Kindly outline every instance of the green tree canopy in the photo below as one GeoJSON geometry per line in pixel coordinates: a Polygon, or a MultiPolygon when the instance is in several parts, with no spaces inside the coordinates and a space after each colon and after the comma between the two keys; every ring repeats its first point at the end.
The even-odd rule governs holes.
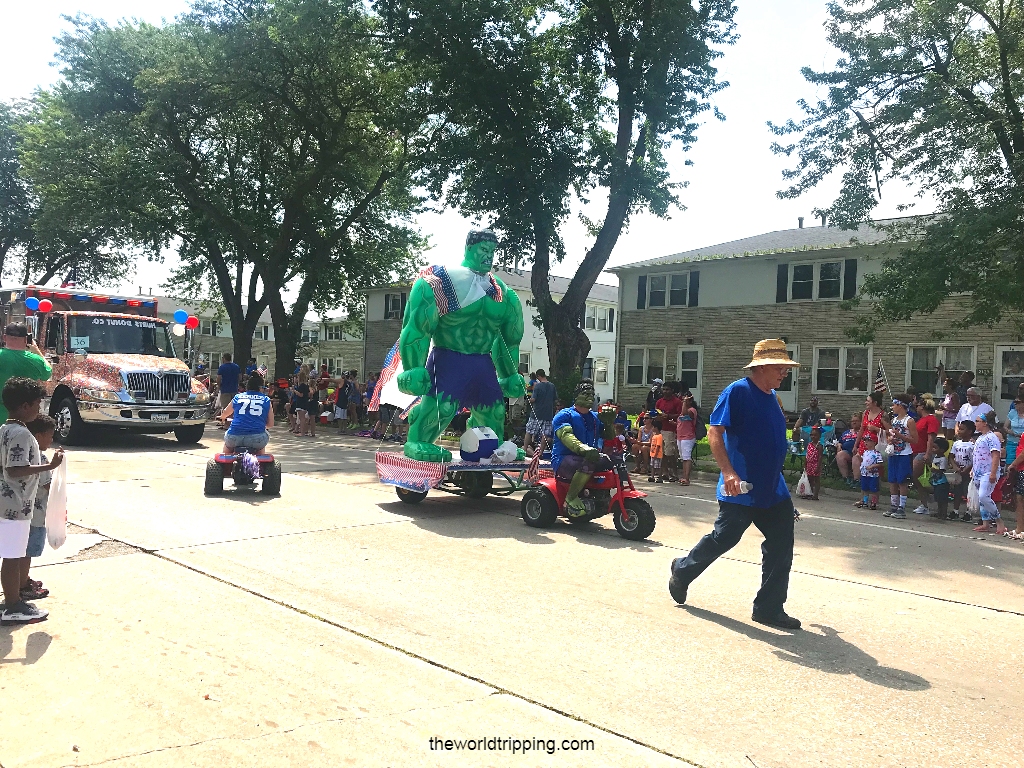
{"type": "Polygon", "coordinates": [[[878,324],[907,319],[917,312],[933,312],[952,293],[967,291],[975,295],[955,324],[958,328],[1008,318],[1019,324],[1024,316],[1024,126],[1021,101],[1024,90],[1024,10],[1016,0],[916,0],[843,0],[829,3],[828,39],[842,54],[833,71],[802,70],[808,81],[828,91],[818,102],[800,102],[805,118],[772,127],[779,137],[796,137],[792,143],[775,143],[774,152],[798,158],[796,165],[784,174],[792,185],[778,194],[789,199],[807,192],[833,173],[841,174],[841,189],[834,203],[818,213],[847,228],[868,219],[880,201],[885,181],[899,180],[921,190],[938,203],[935,215],[910,217],[887,225],[901,253],[886,260],[880,273],[867,276],[861,294],[878,302],[876,310],[854,335],[869,340],[878,324]]]}
{"type": "Polygon", "coordinates": [[[278,373],[289,372],[306,311],[355,302],[357,287],[411,272],[421,242],[409,222],[420,201],[410,192],[418,154],[423,151],[423,114],[409,70],[385,55],[375,28],[377,22],[356,0],[197,1],[191,13],[164,27],[124,23],[116,27],[81,18],[59,44],[64,78],[41,103],[40,122],[52,124],[61,137],[41,136],[32,145],[32,171],[38,178],[57,179],[69,160],[76,179],[91,176],[112,192],[112,199],[96,206],[97,217],[123,229],[125,236],[156,249],[175,243],[186,264],[176,275],[191,285],[210,279],[224,300],[238,357],[248,357],[258,315],[269,306],[274,323],[278,373]]]}
{"type": "Polygon", "coordinates": [[[532,262],[532,293],[545,329],[554,379],[568,379],[590,349],[580,321],[588,296],[631,215],[645,209],[664,216],[676,201],[663,151],[672,142],[687,148],[694,141],[699,115],[709,109],[708,98],[722,87],[713,64],[722,45],[732,41],[734,8],[731,0],[707,0],[698,4],[676,0],[558,0],[547,3],[501,0],[379,0],[377,6],[404,57],[421,69],[438,120],[439,138],[430,177],[431,190],[467,215],[487,219],[500,232],[506,257],[521,256],[532,262]],[[567,219],[574,196],[586,200],[594,194],[606,199],[604,217],[587,225],[594,240],[560,303],[551,298],[548,281],[551,265],[566,256],[560,229],[567,219]]]}

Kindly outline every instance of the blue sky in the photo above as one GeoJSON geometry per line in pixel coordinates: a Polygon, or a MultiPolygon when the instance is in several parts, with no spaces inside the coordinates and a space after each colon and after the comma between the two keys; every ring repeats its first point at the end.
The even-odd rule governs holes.
{"type": "MultiPolygon", "coordinates": [[[[716,106],[728,117],[724,124],[707,115],[695,146],[686,156],[695,166],[683,166],[683,152],[670,153],[672,180],[690,182],[679,198],[687,210],[675,210],[667,221],[648,215],[635,217],[614,251],[610,266],[656,257],[765,232],[796,227],[799,215],[813,225],[812,208],[829,204],[836,185],[825,185],[795,201],[781,201],[774,194],[782,185],[784,159],[773,156],[769,149],[772,139],[765,122],[800,117],[796,103],[799,98],[813,99],[819,94],[799,75],[802,65],[822,70],[835,62],[837,52],[825,42],[825,0],[739,0],[737,19],[740,40],[726,50],[719,64],[722,77],[732,85],[714,98],[716,106]]],[[[67,26],[60,16],[81,13],[114,22],[127,17],[158,23],[187,9],[185,0],[35,0],[23,2],[6,1],[0,15],[0,25],[5,31],[5,44],[0,49],[0,98],[28,97],[37,87],[50,85],[59,72],[50,65],[55,48],[53,38],[67,26]]],[[[465,231],[472,224],[453,210],[422,215],[418,223],[434,244],[430,259],[439,263],[459,263],[465,231]]],[[[575,217],[564,230],[569,252],[568,260],[554,269],[557,274],[572,275],[591,241],[575,217]]],[[[894,186],[885,188],[884,204],[876,216],[896,215],[897,205],[915,201],[910,190],[894,186]]],[[[166,267],[142,263],[132,284],[156,289],[166,278],[166,267]]],[[[601,216],[599,199],[582,212],[593,218],[601,216]]],[[[601,282],[615,282],[609,274],[601,282]]]]}

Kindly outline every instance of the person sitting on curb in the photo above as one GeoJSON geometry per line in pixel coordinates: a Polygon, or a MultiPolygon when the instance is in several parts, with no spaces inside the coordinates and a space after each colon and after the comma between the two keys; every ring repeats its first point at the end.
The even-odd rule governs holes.
{"type": "Polygon", "coordinates": [[[579,517],[586,514],[586,508],[579,495],[596,471],[604,471],[612,468],[612,462],[598,451],[598,441],[602,434],[602,422],[591,408],[595,397],[595,390],[592,380],[584,379],[576,386],[573,407],[563,409],[556,414],[553,421],[554,439],[551,462],[557,478],[570,483],[565,502],[566,510],[570,517],[579,517]]]}

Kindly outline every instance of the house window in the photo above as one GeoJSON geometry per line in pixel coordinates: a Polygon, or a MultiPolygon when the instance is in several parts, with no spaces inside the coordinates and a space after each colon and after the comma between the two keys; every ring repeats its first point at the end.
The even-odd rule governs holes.
{"type": "Polygon", "coordinates": [[[325,339],[328,341],[343,340],[344,333],[342,324],[329,324],[325,326],[325,339]]]}
{"type": "Polygon", "coordinates": [[[585,329],[595,329],[597,324],[597,310],[598,308],[592,305],[587,305],[585,315],[585,329]]]}
{"type": "Polygon", "coordinates": [[[908,367],[906,381],[919,393],[927,393],[938,394],[942,392],[942,386],[937,377],[936,367],[940,362],[944,365],[945,375],[958,380],[963,373],[974,368],[975,346],[942,346],[908,346],[908,367]]]}
{"type": "Polygon", "coordinates": [[[651,275],[649,279],[649,288],[648,308],[664,307],[666,300],[666,292],[668,277],[667,275],[651,275]]]}
{"type": "Polygon", "coordinates": [[[529,372],[530,366],[530,361],[531,357],[530,353],[520,353],[519,360],[520,366],[525,365],[529,372]]]}
{"type": "Polygon", "coordinates": [[[589,330],[611,331],[614,315],[614,310],[607,307],[600,307],[593,305],[587,305],[585,313],[584,328],[589,330]]]}
{"type": "Polygon", "coordinates": [[[593,358],[586,358],[583,363],[582,370],[582,378],[594,380],[593,379],[594,362],[593,358]]]}
{"type": "Polygon", "coordinates": [[[789,301],[836,299],[840,299],[842,295],[843,282],[845,265],[844,261],[831,261],[811,263],[797,264],[792,266],[789,297],[789,301]]]}
{"type": "MultiPolygon", "coordinates": [[[[650,275],[647,279],[648,288],[647,307],[651,308],[671,306],[688,306],[689,273],[680,273],[665,275],[650,275]]],[[[606,329],[611,330],[610,324],[606,329]]]]}
{"type": "Polygon", "coordinates": [[[870,347],[854,347],[820,347],[815,349],[813,377],[813,391],[818,392],[849,393],[869,391],[871,352],[870,347]]]}
{"type": "Polygon", "coordinates": [[[253,337],[256,340],[269,340],[269,325],[258,325],[254,330],[253,337]]]}
{"type": "Polygon", "coordinates": [[[328,366],[328,373],[332,376],[339,375],[343,370],[344,358],[340,357],[333,358],[324,358],[321,362],[328,366]]]}
{"type": "Polygon", "coordinates": [[[199,334],[207,336],[216,336],[218,331],[218,324],[216,320],[204,320],[200,319],[199,334]]]}
{"type": "Polygon", "coordinates": [[[593,379],[596,384],[604,384],[608,383],[608,359],[597,359],[593,361],[593,379]]]}
{"type": "Polygon", "coordinates": [[[385,319],[402,319],[404,315],[404,311],[407,295],[404,293],[394,293],[390,294],[385,294],[385,319]]]}
{"type": "Polygon", "coordinates": [[[319,329],[302,329],[300,337],[300,343],[307,344],[315,344],[319,342],[319,329]]]}
{"type": "Polygon", "coordinates": [[[682,274],[674,274],[670,276],[670,285],[669,306],[687,306],[688,273],[682,274]]]}
{"type": "Polygon", "coordinates": [[[665,347],[626,347],[625,384],[633,386],[645,386],[657,378],[664,378],[665,347]]]}

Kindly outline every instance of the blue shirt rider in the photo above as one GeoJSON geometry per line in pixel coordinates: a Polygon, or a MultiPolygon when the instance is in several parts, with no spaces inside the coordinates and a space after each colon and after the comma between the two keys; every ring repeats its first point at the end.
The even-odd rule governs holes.
{"type": "Polygon", "coordinates": [[[590,379],[583,379],[577,387],[574,398],[574,407],[563,409],[555,415],[552,426],[555,437],[552,448],[552,465],[557,478],[570,483],[565,502],[566,510],[570,516],[579,517],[587,513],[585,506],[579,495],[596,471],[603,471],[613,468],[610,460],[599,452],[598,446],[602,433],[603,425],[598,416],[591,408],[595,395],[594,385],[590,379]]]}

